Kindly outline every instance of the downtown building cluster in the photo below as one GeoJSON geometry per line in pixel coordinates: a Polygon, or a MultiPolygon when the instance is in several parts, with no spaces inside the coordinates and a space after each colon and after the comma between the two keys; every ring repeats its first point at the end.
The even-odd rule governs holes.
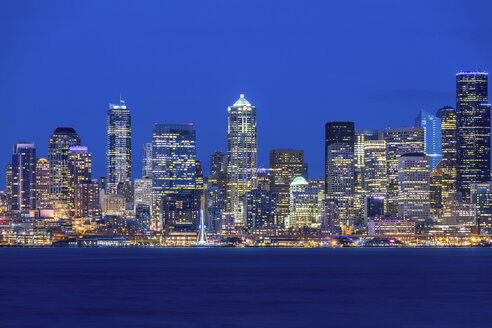
{"type": "Polygon", "coordinates": [[[13,147],[12,161],[6,167],[6,189],[2,196],[2,214],[0,228],[4,233],[1,242],[11,244],[21,243],[27,238],[37,239],[39,244],[97,235],[110,245],[127,244],[119,237],[129,238],[135,243],[188,244],[196,238],[199,229],[206,230],[210,238],[248,238],[262,245],[271,238],[291,240],[308,236],[407,236],[449,233],[492,234],[492,184],[490,177],[490,106],[487,94],[488,75],[484,72],[461,72],[456,75],[456,108],[445,106],[432,112],[421,110],[407,127],[388,128],[384,131],[357,129],[354,122],[329,122],[325,123],[324,178],[309,179],[303,151],[294,149],[274,149],[269,152],[269,169],[258,165],[258,140],[256,108],[242,95],[227,111],[227,152],[217,151],[210,155],[210,174],[205,177],[196,154],[196,132],[193,124],[154,124],[152,140],[142,146],[142,172],[140,178],[132,179],[132,137],[131,112],[122,99],[119,104],[111,104],[107,113],[106,176],[97,179],[92,176],[92,155],[73,127],[57,127],[49,139],[48,158],[37,158],[34,143],[20,142],[13,147]],[[201,212],[205,225],[200,224],[201,212]]]}

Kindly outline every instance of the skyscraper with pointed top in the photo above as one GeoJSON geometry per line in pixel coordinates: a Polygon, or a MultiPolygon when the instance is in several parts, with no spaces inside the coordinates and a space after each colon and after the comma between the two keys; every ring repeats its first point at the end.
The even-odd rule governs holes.
{"type": "Polygon", "coordinates": [[[232,106],[228,107],[227,151],[228,160],[227,173],[226,200],[226,210],[233,213],[237,224],[244,225],[243,214],[243,203],[245,194],[256,187],[257,161],[257,134],[256,107],[246,100],[243,93],[240,97],[232,106]]]}
{"type": "MultiPolygon", "coordinates": [[[[131,119],[130,110],[126,105],[124,100],[120,99],[119,104],[110,104],[107,114],[107,144],[106,151],[107,155],[106,178],[106,192],[109,194],[116,194],[120,190],[131,190],[132,165],[131,156],[132,151],[131,142],[131,119]]],[[[131,200],[127,199],[127,205],[131,200]]]]}

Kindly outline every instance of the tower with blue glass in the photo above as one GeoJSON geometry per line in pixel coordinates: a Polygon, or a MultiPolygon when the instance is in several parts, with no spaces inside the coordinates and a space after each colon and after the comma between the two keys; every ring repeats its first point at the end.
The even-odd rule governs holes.
{"type": "Polygon", "coordinates": [[[424,127],[425,129],[424,137],[425,141],[425,153],[430,159],[430,170],[432,171],[437,165],[442,158],[442,145],[441,124],[441,120],[434,115],[421,109],[415,121],[415,126],[420,127],[424,127]]]}

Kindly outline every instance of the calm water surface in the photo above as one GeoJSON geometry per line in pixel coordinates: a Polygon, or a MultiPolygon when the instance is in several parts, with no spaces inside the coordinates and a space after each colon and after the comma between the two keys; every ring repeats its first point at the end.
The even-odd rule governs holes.
{"type": "Polygon", "coordinates": [[[0,252],[0,327],[248,327],[492,327],[492,249],[198,249],[38,249],[2,248],[0,252]]]}

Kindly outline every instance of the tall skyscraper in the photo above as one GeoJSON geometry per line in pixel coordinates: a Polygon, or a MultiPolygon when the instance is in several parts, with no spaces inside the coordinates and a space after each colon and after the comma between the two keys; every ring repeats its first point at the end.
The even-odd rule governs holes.
{"type": "Polygon", "coordinates": [[[415,121],[415,126],[425,128],[425,144],[424,146],[425,150],[425,154],[430,157],[430,164],[431,172],[437,165],[442,157],[442,147],[441,124],[441,120],[437,117],[426,111],[420,110],[415,121]]]}
{"type": "Polygon", "coordinates": [[[73,216],[76,214],[76,197],[77,185],[83,183],[87,183],[91,182],[92,176],[92,154],[88,150],[87,146],[71,146],[69,148],[68,165],[70,174],[69,175],[69,202],[70,215],[73,216]]]}
{"type": "Polygon", "coordinates": [[[308,182],[302,177],[296,177],[291,184],[290,191],[290,206],[289,215],[286,220],[286,227],[292,227],[296,228],[311,227],[317,225],[319,213],[318,208],[318,189],[314,187],[309,187],[308,182]]]}
{"type": "Polygon", "coordinates": [[[295,178],[304,175],[304,161],[303,150],[279,149],[275,150],[271,150],[270,153],[271,184],[270,189],[279,193],[278,211],[282,221],[286,219],[289,214],[290,202],[290,185],[295,178]]]}
{"type": "Polygon", "coordinates": [[[379,132],[378,130],[365,130],[355,129],[355,143],[354,147],[355,159],[355,192],[360,193],[364,191],[364,180],[365,158],[365,144],[369,141],[373,141],[378,140],[379,132]]]}
{"type": "Polygon", "coordinates": [[[177,193],[181,190],[195,189],[196,185],[196,133],[192,124],[155,124],[153,132],[152,155],[153,153],[152,180],[152,226],[156,229],[161,229],[163,224],[162,209],[162,200],[164,196],[177,193]]]}
{"type": "Polygon", "coordinates": [[[355,189],[355,156],[354,152],[355,138],[354,122],[328,122],[325,126],[325,168],[326,198],[334,199],[337,203],[340,219],[345,220],[352,218],[355,213],[354,209],[355,189]]]}
{"type": "Polygon", "coordinates": [[[152,143],[145,143],[142,148],[142,178],[151,177],[152,175],[152,143]]]}
{"type": "Polygon", "coordinates": [[[404,217],[409,217],[417,221],[426,222],[430,217],[430,183],[429,179],[430,175],[430,158],[423,153],[408,153],[402,155],[398,160],[398,215],[404,217]]]}
{"type": "MultiPolygon", "coordinates": [[[[130,110],[126,105],[124,101],[120,99],[119,105],[114,104],[110,104],[107,114],[107,139],[106,152],[107,156],[106,179],[106,192],[109,194],[115,194],[120,190],[131,190],[131,171],[132,167],[131,158],[132,149],[131,144],[131,119],[130,110]],[[127,187],[118,186],[121,184],[127,187]]],[[[127,203],[132,200],[127,199],[127,203]]]]}
{"type": "Polygon", "coordinates": [[[403,154],[410,153],[424,153],[424,139],[424,128],[420,127],[408,127],[406,128],[388,128],[386,134],[386,141],[387,175],[388,176],[386,212],[390,213],[391,216],[398,216],[398,160],[403,154]]]}
{"type": "Polygon", "coordinates": [[[50,172],[49,163],[46,158],[39,158],[36,164],[36,209],[48,209],[52,208],[51,204],[50,193],[50,172]]]}
{"type": "Polygon", "coordinates": [[[76,131],[71,127],[57,127],[53,133],[49,141],[48,158],[50,169],[50,192],[54,208],[59,210],[59,216],[64,217],[69,215],[70,187],[70,173],[68,164],[69,148],[72,146],[80,146],[81,141],[76,131]]]}
{"type": "Polygon", "coordinates": [[[388,182],[387,175],[386,150],[386,140],[366,140],[364,146],[364,166],[363,173],[364,189],[368,194],[379,195],[387,195],[387,186],[388,182]]]}
{"type": "Polygon", "coordinates": [[[22,142],[21,143],[14,145],[14,151],[12,157],[12,210],[22,213],[29,213],[29,210],[35,209],[36,203],[36,150],[33,144],[22,142]]]}
{"type": "Polygon", "coordinates": [[[490,180],[490,105],[487,104],[488,98],[488,73],[482,72],[461,72],[456,75],[456,106],[458,133],[458,190],[463,194],[465,201],[470,201],[470,184],[477,183],[485,182],[490,180]]]}
{"type": "Polygon", "coordinates": [[[228,107],[227,153],[228,158],[226,196],[226,210],[233,213],[236,221],[236,225],[245,225],[243,218],[243,201],[246,192],[256,188],[257,156],[257,134],[256,107],[251,105],[241,93],[240,97],[232,106],[228,107]]]}
{"type": "Polygon", "coordinates": [[[152,204],[152,179],[150,178],[143,178],[141,179],[135,179],[134,182],[134,205],[135,209],[138,205],[146,205],[150,207],[152,204]]]}
{"type": "Polygon", "coordinates": [[[441,119],[442,133],[442,160],[441,169],[442,173],[441,190],[441,195],[443,210],[443,212],[446,212],[446,207],[451,203],[450,196],[457,191],[457,164],[458,158],[457,135],[457,118],[455,110],[450,106],[441,108],[437,111],[436,116],[441,119]]]}

